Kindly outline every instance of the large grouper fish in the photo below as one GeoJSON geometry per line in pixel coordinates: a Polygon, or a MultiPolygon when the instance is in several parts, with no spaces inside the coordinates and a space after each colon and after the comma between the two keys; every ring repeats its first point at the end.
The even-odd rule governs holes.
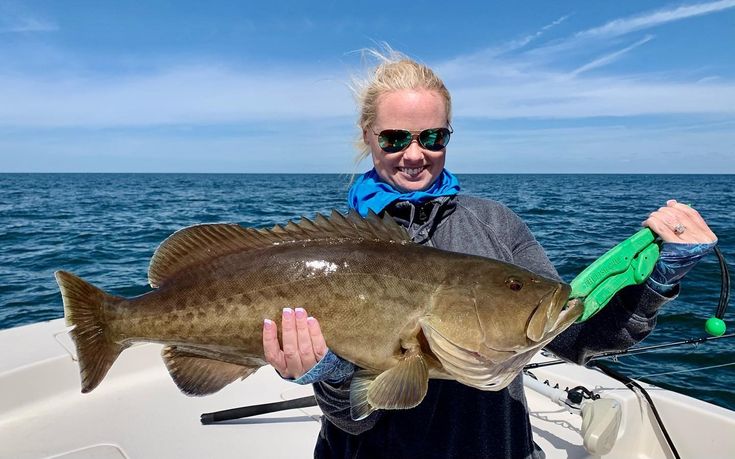
{"type": "Polygon", "coordinates": [[[583,307],[581,300],[568,300],[569,286],[500,261],[412,244],[405,229],[389,218],[371,214],[365,218],[354,212],[344,215],[334,211],[330,217],[319,216],[268,229],[247,228],[234,224],[207,224],[192,226],[175,232],[158,247],[150,263],[148,278],[153,291],[130,299],[110,295],[64,270],[55,273],[63,298],[65,317],[77,349],[83,393],[91,391],[100,383],[122,350],[139,341],[165,344],[162,355],[169,372],[181,391],[189,395],[208,395],[265,365],[262,342],[262,325],[265,318],[276,318],[285,306],[302,306],[318,319],[327,344],[333,352],[360,367],[351,384],[352,417],[359,419],[376,409],[406,409],[418,405],[426,394],[429,378],[451,379],[481,390],[499,390],[506,387],[538,350],[580,317],[583,307]]]}

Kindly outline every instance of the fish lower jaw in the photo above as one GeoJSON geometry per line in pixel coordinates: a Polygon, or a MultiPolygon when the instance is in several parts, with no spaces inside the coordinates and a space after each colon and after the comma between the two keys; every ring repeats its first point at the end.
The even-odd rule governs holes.
{"type": "Polygon", "coordinates": [[[484,391],[498,391],[503,389],[509,385],[518,374],[514,372],[513,373],[501,374],[485,380],[483,381],[476,381],[463,378],[457,378],[457,381],[463,384],[476,389],[484,391]]]}

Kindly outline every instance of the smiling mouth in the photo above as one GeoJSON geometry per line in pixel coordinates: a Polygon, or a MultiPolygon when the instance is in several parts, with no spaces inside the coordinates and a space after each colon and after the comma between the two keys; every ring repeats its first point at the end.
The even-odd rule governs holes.
{"type": "Polygon", "coordinates": [[[426,170],[426,166],[421,166],[423,167],[410,167],[412,168],[404,167],[398,167],[398,170],[411,177],[415,177],[419,175],[425,168],[426,170]]]}

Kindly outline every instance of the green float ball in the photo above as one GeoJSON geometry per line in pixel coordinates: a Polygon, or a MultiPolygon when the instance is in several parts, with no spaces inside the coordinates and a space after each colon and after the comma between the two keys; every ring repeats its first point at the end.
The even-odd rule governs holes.
{"type": "Polygon", "coordinates": [[[716,317],[711,317],[706,321],[705,325],[705,329],[708,334],[712,336],[720,336],[724,334],[726,330],[726,325],[723,320],[716,317]]]}

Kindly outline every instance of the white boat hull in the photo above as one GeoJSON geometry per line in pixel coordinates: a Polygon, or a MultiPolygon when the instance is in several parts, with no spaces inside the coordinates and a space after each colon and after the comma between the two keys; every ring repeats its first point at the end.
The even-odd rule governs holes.
{"type": "MultiPolygon", "coordinates": [[[[280,412],[216,425],[201,425],[200,413],[301,397],[312,392],[310,386],[298,386],[280,379],[270,367],[264,367],[244,381],[233,383],[217,394],[194,399],[181,394],[170,378],[160,358],[160,346],[152,344],[138,345],[123,352],[99,387],[89,394],[81,394],[78,369],[72,345],[62,319],[0,331],[0,458],[28,459],[145,458],[230,457],[313,458],[313,446],[319,430],[319,411],[317,407],[280,412]]],[[[538,379],[565,387],[584,385],[618,401],[623,407],[623,418],[619,436],[608,458],[672,458],[649,409],[632,391],[602,373],[577,366],[565,364],[533,371],[538,379]]],[[[710,404],[646,384],[664,423],[682,457],[735,458],[735,413],[710,404]]],[[[562,408],[536,392],[527,391],[535,440],[550,458],[595,458],[582,446],[581,417],[562,408]]]]}

